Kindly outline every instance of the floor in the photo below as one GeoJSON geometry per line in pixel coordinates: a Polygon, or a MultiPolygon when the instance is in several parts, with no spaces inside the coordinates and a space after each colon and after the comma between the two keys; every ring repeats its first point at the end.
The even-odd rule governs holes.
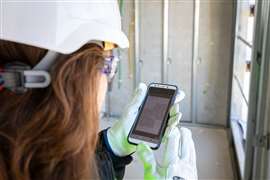
{"type": "MultiPolygon", "coordinates": [[[[197,156],[197,160],[198,178],[201,180],[225,180],[234,179],[230,153],[228,139],[226,131],[223,129],[219,129],[200,127],[188,127],[192,132],[196,150],[197,156]]],[[[138,161],[136,157],[134,157],[134,161],[127,167],[124,179],[143,179],[143,169],[141,165],[138,161]]],[[[113,124],[113,121],[103,120],[101,122],[101,130],[113,124]]]]}
{"type": "Polygon", "coordinates": [[[231,158],[229,148],[229,144],[227,134],[224,129],[205,128],[199,127],[189,127],[192,132],[196,150],[198,175],[199,179],[206,180],[210,180],[234,179],[234,175],[232,167],[231,158]]]}

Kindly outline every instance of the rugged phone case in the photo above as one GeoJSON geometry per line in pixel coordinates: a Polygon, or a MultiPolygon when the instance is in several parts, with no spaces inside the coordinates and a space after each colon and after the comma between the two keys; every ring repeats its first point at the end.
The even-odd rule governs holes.
{"type": "MultiPolygon", "coordinates": [[[[137,115],[136,119],[133,124],[128,135],[127,139],[129,143],[135,145],[139,145],[137,144],[129,141],[129,139],[130,135],[134,128],[137,123],[139,114],[140,114],[141,109],[144,105],[147,97],[148,96],[149,88],[152,87],[150,86],[154,84],[165,85],[172,86],[176,87],[176,90],[171,101],[169,110],[167,112],[167,118],[165,123],[165,127],[166,127],[167,127],[168,122],[169,118],[169,111],[171,107],[174,103],[178,90],[178,87],[175,85],[160,83],[151,83],[148,85],[147,92],[146,96],[145,96],[142,104],[139,108],[139,113],[137,115]]],[[[155,150],[159,148],[166,129],[167,128],[165,128],[164,128],[162,132],[161,133],[161,137],[159,143],[158,143],[156,148],[152,148],[151,146],[151,149],[155,150]]]]}

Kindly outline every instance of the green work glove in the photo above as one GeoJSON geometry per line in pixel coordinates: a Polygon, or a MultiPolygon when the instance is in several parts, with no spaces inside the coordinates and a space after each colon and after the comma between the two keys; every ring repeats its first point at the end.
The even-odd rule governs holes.
{"type": "Polygon", "coordinates": [[[190,130],[183,128],[179,129],[177,126],[168,133],[166,137],[164,136],[162,143],[159,149],[155,152],[148,146],[144,144],[138,144],[136,153],[139,158],[143,164],[144,168],[144,179],[151,180],[197,180],[196,156],[194,144],[190,130]]]}
{"type": "Polygon", "coordinates": [[[117,121],[112,127],[108,129],[107,134],[107,139],[110,146],[110,147],[115,155],[120,156],[125,156],[135,152],[136,148],[137,147],[133,145],[128,142],[127,139],[129,132],[137,116],[138,111],[145,97],[147,90],[147,86],[142,83],[141,82],[136,90],[130,103],[128,104],[123,113],[121,119],[117,120],[117,121]]]}
{"type": "MultiPolygon", "coordinates": [[[[172,108],[170,112],[170,117],[165,133],[163,137],[162,142],[158,150],[154,151],[148,146],[144,144],[138,144],[136,154],[143,164],[144,168],[144,179],[163,180],[171,180],[192,179],[197,180],[196,156],[194,143],[192,138],[191,131],[185,128],[179,128],[178,126],[182,115],[179,111],[179,102],[176,109],[172,108]]],[[[181,101],[185,95],[182,95],[181,101]]],[[[180,91],[180,95],[185,93],[181,92],[180,91]]]]}
{"type": "MultiPolygon", "coordinates": [[[[115,155],[120,156],[126,156],[131,154],[136,151],[136,146],[129,143],[127,139],[131,128],[135,121],[140,107],[142,104],[147,92],[147,87],[144,83],[140,83],[130,103],[129,103],[122,116],[112,127],[108,129],[107,134],[107,139],[110,147],[115,155]]],[[[176,114],[179,110],[179,102],[184,98],[184,94],[179,94],[176,98],[173,106],[170,111],[170,115],[176,114]]]]}

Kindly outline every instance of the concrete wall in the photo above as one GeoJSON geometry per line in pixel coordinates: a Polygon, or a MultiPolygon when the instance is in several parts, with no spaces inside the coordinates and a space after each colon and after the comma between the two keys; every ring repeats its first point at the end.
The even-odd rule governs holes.
{"type": "MultiPolygon", "coordinates": [[[[200,5],[199,44],[199,56],[201,61],[198,65],[197,77],[192,78],[193,70],[192,62],[193,40],[194,1],[178,0],[171,0],[169,3],[169,37],[168,41],[169,45],[168,52],[168,57],[172,60],[168,67],[168,82],[176,84],[186,93],[186,97],[182,104],[181,109],[183,113],[183,120],[188,121],[192,120],[191,114],[192,110],[191,106],[192,96],[197,97],[197,112],[198,122],[203,123],[211,123],[225,125],[227,116],[229,83],[229,70],[231,62],[232,5],[232,1],[218,0],[220,1],[212,0],[210,1],[202,0],[200,5]],[[196,96],[192,95],[192,84],[197,81],[197,86],[196,96]]],[[[162,19],[163,8],[161,0],[139,0],[140,35],[139,39],[141,66],[141,81],[147,83],[161,81],[162,58],[162,19]]],[[[134,28],[134,19],[133,15],[134,11],[134,6],[133,1],[124,1],[124,8],[123,23],[124,31],[128,34],[131,41],[131,49],[128,57],[128,50],[122,52],[122,84],[119,89],[116,77],[111,97],[111,109],[114,114],[120,114],[132,93],[134,80],[133,79],[135,75],[133,70],[134,62],[134,31],[129,28],[134,28]]]]}
{"type": "Polygon", "coordinates": [[[202,0],[200,5],[199,40],[199,44],[197,64],[197,77],[196,81],[197,87],[197,101],[197,121],[201,123],[205,123],[222,125],[226,125],[227,121],[227,117],[228,99],[229,99],[228,94],[231,89],[229,88],[230,78],[230,70],[232,62],[231,54],[232,52],[232,38],[233,3],[229,0],[202,0]]]}
{"type": "Polygon", "coordinates": [[[169,1],[169,39],[168,56],[171,60],[171,62],[168,66],[168,82],[170,83],[177,84],[179,88],[185,92],[186,96],[181,106],[181,110],[183,113],[183,120],[187,121],[191,121],[191,114],[192,76],[192,70],[193,32],[193,25],[194,3],[191,1],[169,1]]]}
{"type": "MultiPolygon", "coordinates": [[[[266,98],[266,102],[267,102],[266,106],[265,115],[265,120],[268,120],[267,126],[268,128],[268,133],[270,130],[270,125],[269,121],[270,117],[270,78],[268,78],[268,92],[266,98]]],[[[267,154],[268,156],[266,161],[267,161],[266,165],[265,166],[267,167],[266,172],[266,178],[269,179],[270,177],[270,152],[268,149],[268,154],[267,154]]]]}

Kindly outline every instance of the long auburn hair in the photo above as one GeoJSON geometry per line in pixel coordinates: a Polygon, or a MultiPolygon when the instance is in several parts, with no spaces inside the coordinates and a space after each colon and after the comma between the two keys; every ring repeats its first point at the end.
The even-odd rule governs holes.
{"type": "MultiPolygon", "coordinates": [[[[88,44],[83,47],[74,53],[69,55],[60,55],[51,71],[52,81],[51,85],[45,89],[38,89],[30,90],[21,95],[16,95],[6,90],[0,92],[0,179],[26,180],[43,179],[48,179],[52,180],[61,179],[78,180],[85,179],[98,178],[97,172],[95,166],[95,156],[94,156],[99,124],[98,104],[97,100],[100,74],[100,71],[104,64],[103,52],[100,48],[92,44],[88,44]]],[[[47,50],[26,45],[5,41],[0,41],[0,64],[15,61],[20,61],[33,66],[46,54],[47,50]]]]}

